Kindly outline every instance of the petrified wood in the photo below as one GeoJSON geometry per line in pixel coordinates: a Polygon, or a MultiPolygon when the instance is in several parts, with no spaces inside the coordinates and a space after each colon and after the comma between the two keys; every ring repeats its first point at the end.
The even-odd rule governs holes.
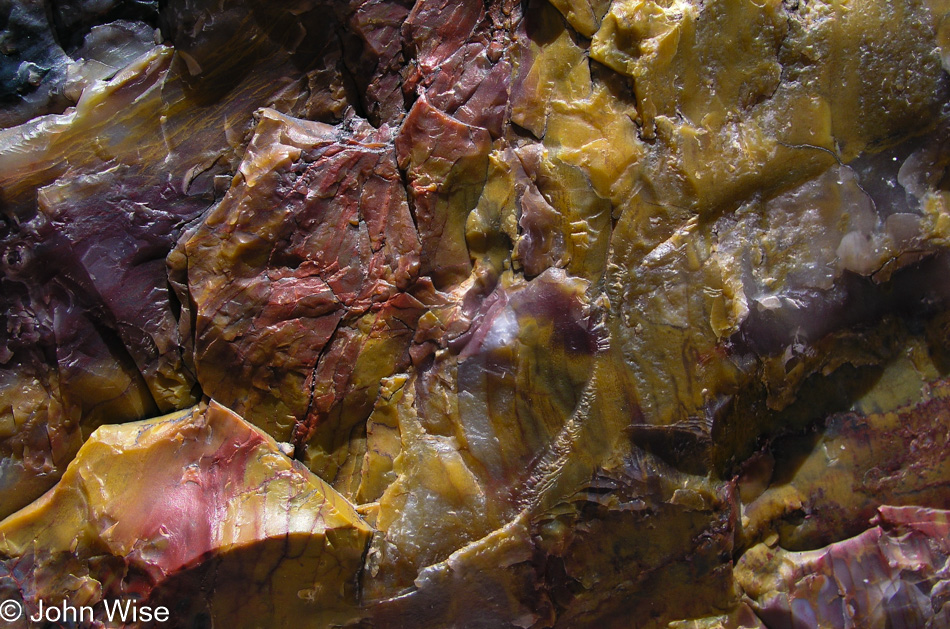
{"type": "Polygon", "coordinates": [[[114,604],[168,610],[169,619],[126,620],[124,626],[335,627],[947,627],[950,485],[950,3],[943,0],[314,0],[210,2],[206,0],[0,0],[0,545],[0,612],[22,610],[13,626],[42,626],[43,609],[88,609],[79,626],[116,626],[114,604]]]}

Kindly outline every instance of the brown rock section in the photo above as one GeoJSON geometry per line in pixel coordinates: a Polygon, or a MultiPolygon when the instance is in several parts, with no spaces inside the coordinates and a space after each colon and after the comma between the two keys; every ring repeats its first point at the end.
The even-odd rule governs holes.
{"type": "Polygon", "coordinates": [[[416,103],[406,118],[396,144],[401,165],[406,171],[417,224],[423,244],[422,257],[425,262],[421,272],[431,277],[437,288],[452,288],[468,277],[471,267],[465,240],[465,226],[468,214],[477,198],[487,176],[488,152],[491,141],[489,133],[483,128],[468,125],[430,106],[424,95],[416,103]]]}
{"type": "Polygon", "coordinates": [[[245,158],[226,196],[199,226],[187,232],[169,261],[184,310],[182,336],[194,338],[194,366],[204,392],[226,403],[281,440],[303,449],[310,443],[329,459],[315,464],[324,477],[333,480],[342,461],[333,461],[337,448],[347,447],[351,431],[366,418],[377,395],[378,381],[408,366],[408,346],[423,305],[410,293],[419,275],[419,241],[407,203],[390,131],[352,119],[342,129],[288,118],[264,109],[245,158]]]}
{"type": "Polygon", "coordinates": [[[172,0],[157,7],[165,46],[157,46],[105,83],[83,82],[77,107],[0,132],[0,200],[3,204],[0,376],[0,512],[12,513],[66,475],[46,496],[0,522],[1,586],[31,606],[55,596],[95,604],[134,592],[146,603],[182,602],[175,622],[273,626],[604,627],[797,626],[839,622],[851,598],[862,621],[934,627],[942,622],[946,432],[950,289],[946,47],[950,9],[944,2],[681,0],[239,2],[226,4],[172,0]],[[135,424],[120,423],[190,405],[211,397],[191,412],[135,424]],[[870,582],[843,583],[852,571],[870,582]]]}
{"type": "Polygon", "coordinates": [[[782,546],[790,550],[803,550],[817,547],[860,533],[880,505],[925,505],[944,508],[950,505],[947,489],[950,477],[946,455],[950,410],[946,381],[931,384],[928,400],[881,414],[843,414],[830,417],[821,432],[807,437],[790,438],[773,446],[778,458],[772,465],[772,487],[753,500],[743,511],[744,535],[753,541],[763,539],[774,532],[782,546]]]}

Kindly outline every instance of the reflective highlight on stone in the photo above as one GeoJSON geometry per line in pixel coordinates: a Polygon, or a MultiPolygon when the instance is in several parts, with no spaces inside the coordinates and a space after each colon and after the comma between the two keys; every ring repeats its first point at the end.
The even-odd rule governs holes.
{"type": "Polygon", "coordinates": [[[98,621],[111,600],[170,606],[177,626],[546,627],[944,627],[950,469],[946,462],[950,392],[950,76],[950,4],[941,0],[507,0],[71,1],[7,3],[0,46],[0,517],[0,593],[35,611],[41,601],[93,606],[98,621]]]}

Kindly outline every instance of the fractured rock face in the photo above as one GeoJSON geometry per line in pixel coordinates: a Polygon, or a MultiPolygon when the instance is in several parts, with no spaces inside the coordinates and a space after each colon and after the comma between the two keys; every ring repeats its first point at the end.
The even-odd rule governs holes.
{"type": "Polygon", "coordinates": [[[796,553],[757,547],[747,552],[737,567],[738,578],[753,599],[753,608],[766,626],[788,626],[788,619],[802,619],[807,626],[826,627],[872,626],[939,627],[950,621],[950,608],[946,604],[946,576],[948,520],[946,511],[909,507],[882,507],[874,520],[874,526],[857,537],[841,541],[819,550],[796,553]]]}
{"type": "Polygon", "coordinates": [[[178,616],[174,622],[187,625],[184,614],[208,617],[237,626],[254,626],[259,617],[317,627],[346,621],[357,615],[356,590],[364,547],[371,531],[348,502],[322,481],[280,453],[274,440],[213,401],[210,405],[150,420],[100,428],[88,439],[57,486],[38,501],[2,523],[3,554],[7,556],[0,585],[7,595],[22,596],[27,609],[35,613],[40,604],[67,598],[77,605],[94,607],[98,618],[105,619],[110,600],[130,598],[138,604],[167,604],[178,616]],[[252,581],[268,595],[247,599],[246,587],[252,581]]]}
{"type": "MultiPolygon", "coordinates": [[[[327,419],[330,410],[362,394],[351,386],[361,379],[384,377],[405,368],[412,331],[424,308],[409,292],[419,273],[419,240],[409,210],[391,136],[385,127],[377,132],[364,122],[349,132],[318,123],[304,123],[265,109],[245,157],[227,195],[196,229],[187,231],[171,259],[184,310],[184,337],[193,331],[195,369],[204,392],[232,407],[279,438],[303,446],[327,419]],[[374,361],[361,370],[360,354],[372,351],[374,361]],[[392,365],[379,375],[362,373],[382,368],[389,354],[392,365]],[[244,371],[235,379],[234,369],[239,364],[244,371]]],[[[348,431],[341,418],[336,417],[334,430],[348,431]]],[[[370,405],[376,391],[366,393],[370,405]]]]}
{"type": "Polygon", "coordinates": [[[949,6],[943,1],[509,0],[54,2],[8,2],[0,45],[0,314],[0,590],[33,612],[56,602],[89,606],[101,623],[114,600],[168,606],[174,626],[630,627],[941,626],[946,623],[947,391],[950,363],[949,6]]]}

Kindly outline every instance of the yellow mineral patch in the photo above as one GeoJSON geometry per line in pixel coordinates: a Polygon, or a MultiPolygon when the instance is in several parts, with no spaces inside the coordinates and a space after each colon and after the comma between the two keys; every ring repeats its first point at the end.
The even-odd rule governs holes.
{"type": "Polygon", "coordinates": [[[371,531],[350,503],[328,485],[279,452],[276,441],[215,402],[155,419],[100,428],[85,443],[57,486],[40,500],[0,523],[0,552],[7,556],[29,556],[37,584],[24,601],[28,605],[64,599],[78,605],[93,605],[122,596],[141,587],[134,574],[147,575],[151,580],[146,591],[152,602],[170,601],[189,592],[190,579],[214,578],[217,584],[205,602],[213,613],[238,626],[253,626],[246,610],[320,627],[356,616],[355,576],[371,531]],[[273,593],[268,599],[244,600],[243,581],[266,577],[273,593]],[[77,594],[72,575],[97,586],[77,594]],[[315,584],[307,597],[296,596],[305,583],[315,584]],[[114,572],[114,565],[131,565],[133,573],[114,572]]]}

